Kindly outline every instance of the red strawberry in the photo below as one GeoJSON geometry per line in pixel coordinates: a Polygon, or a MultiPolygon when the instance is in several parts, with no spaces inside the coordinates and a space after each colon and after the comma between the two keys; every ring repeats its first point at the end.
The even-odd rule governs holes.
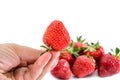
{"type": "Polygon", "coordinates": [[[80,42],[75,42],[75,48],[85,48],[87,45],[80,42]]]}
{"type": "Polygon", "coordinates": [[[87,45],[83,43],[85,40],[84,38],[82,41],[82,36],[78,37],[77,38],[77,42],[75,42],[75,48],[83,48],[87,46],[87,45]]]}
{"type": "Polygon", "coordinates": [[[73,55],[75,52],[75,57],[79,57],[77,56],[84,54],[83,50],[84,52],[84,50],[87,46],[88,45],[84,43],[85,39],[82,39],[82,36],[78,37],[77,38],[77,42],[74,42],[73,49],[73,55]],[[77,54],[79,55],[76,55],[77,54]]]}
{"type": "Polygon", "coordinates": [[[120,54],[118,54],[120,51],[120,49],[116,48],[116,53],[117,51],[116,55],[108,54],[103,55],[101,58],[99,63],[98,74],[100,77],[104,77],[111,76],[119,72],[120,72],[120,59],[119,61],[120,57],[120,54]]]}
{"type": "Polygon", "coordinates": [[[93,44],[89,45],[85,51],[85,54],[92,56],[93,56],[96,61],[99,61],[100,57],[104,55],[105,53],[103,47],[99,45],[99,42],[95,43],[97,44],[91,43],[93,44]]]}
{"type": "Polygon", "coordinates": [[[59,58],[62,59],[64,59],[68,61],[70,65],[72,65],[74,61],[74,58],[72,54],[66,50],[64,51],[62,51],[59,58]]]}
{"type": "Polygon", "coordinates": [[[91,58],[85,55],[84,55],[77,57],[75,62],[74,63],[72,67],[72,71],[75,76],[80,77],[84,77],[92,74],[95,70],[96,65],[93,59],[94,58],[91,58]]]}
{"type": "Polygon", "coordinates": [[[56,66],[51,72],[52,75],[57,78],[64,79],[69,79],[71,76],[70,66],[68,62],[66,60],[62,59],[60,60],[59,60],[58,64],[56,66]]]}
{"type": "Polygon", "coordinates": [[[56,20],[52,22],[48,27],[45,32],[43,36],[43,41],[46,45],[51,47],[55,50],[60,50],[66,48],[70,43],[70,37],[68,32],[62,22],[58,20],[56,20]]]}

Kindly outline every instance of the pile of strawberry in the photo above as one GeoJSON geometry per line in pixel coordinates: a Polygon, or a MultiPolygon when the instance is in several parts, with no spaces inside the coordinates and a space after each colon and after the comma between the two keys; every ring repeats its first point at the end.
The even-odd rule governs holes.
{"type": "Polygon", "coordinates": [[[68,79],[70,78],[72,74],[77,77],[80,78],[85,77],[91,75],[97,70],[98,74],[98,76],[103,77],[111,76],[120,72],[120,53],[119,55],[120,49],[118,48],[116,48],[115,51],[110,52],[106,54],[105,55],[104,48],[98,43],[100,42],[88,44],[89,43],[84,41],[86,40],[81,38],[83,37],[77,37],[77,41],[73,41],[70,37],[70,36],[67,30],[62,22],[58,20],[55,20],[49,25],[45,32],[43,36],[43,41],[46,46],[43,46],[48,49],[45,51],[59,51],[61,53],[59,57],[59,61],[58,63],[52,71],[51,69],[51,73],[54,77],[62,79],[68,79]]]}

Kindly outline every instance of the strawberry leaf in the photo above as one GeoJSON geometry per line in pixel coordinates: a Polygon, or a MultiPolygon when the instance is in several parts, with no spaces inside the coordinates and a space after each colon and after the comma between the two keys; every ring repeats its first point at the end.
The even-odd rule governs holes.
{"type": "Polygon", "coordinates": [[[99,46],[99,41],[96,42],[98,43],[91,43],[91,46],[95,49],[97,49],[99,46]]]}
{"type": "Polygon", "coordinates": [[[80,55],[76,52],[71,53],[76,57],[74,58],[76,58],[80,55]]]}
{"type": "MultiPolygon", "coordinates": [[[[115,50],[111,49],[110,49],[112,53],[114,53],[114,56],[116,56],[120,61],[120,49],[116,47],[116,49],[115,50]]],[[[112,55],[113,55],[113,54],[112,54],[112,55]]]]}
{"type": "Polygon", "coordinates": [[[120,50],[119,48],[116,48],[115,52],[117,56],[119,54],[120,50]]]}
{"type": "Polygon", "coordinates": [[[85,50],[84,52],[88,51],[88,50],[92,52],[95,51],[95,48],[91,46],[88,46],[85,50]]]}
{"type": "Polygon", "coordinates": [[[82,36],[78,36],[80,37],[77,37],[77,42],[81,42],[81,43],[85,42],[86,39],[82,39],[82,36]]]}
{"type": "Polygon", "coordinates": [[[114,50],[112,49],[109,50],[112,52],[114,52],[114,50]]]}
{"type": "Polygon", "coordinates": [[[89,50],[91,52],[96,51],[97,48],[99,48],[99,41],[96,42],[98,43],[94,43],[88,44],[87,42],[87,47],[84,52],[88,51],[89,50]]]}
{"type": "Polygon", "coordinates": [[[65,56],[65,55],[63,51],[62,50],[61,54],[64,58],[65,56]]]}
{"type": "Polygon", "coordinates": [[[88,46],[90,46],[90,44],[88,42],[84,43],[88,46]]]}
{"type": "Polygon", "coordinates": [[[74,47],[74,42],[72,41],[66,50],[70,52],[71,53],[73,53],[74,47]]]}
{"type": "Polygon", "coordinates": [[[47,49],[48,49],[48,47],[44,45],[39,46],[47,49]]]}
{"type": "Polygon", "coordinates": [[[95,45],[96,50],[99,46],[99,40],[95,45]]]}
{"type": "Polygon", "coordinates": [[[74,48],[75,53],[76,52],[78,52],[82,49],[80,48],[74,48]]]}

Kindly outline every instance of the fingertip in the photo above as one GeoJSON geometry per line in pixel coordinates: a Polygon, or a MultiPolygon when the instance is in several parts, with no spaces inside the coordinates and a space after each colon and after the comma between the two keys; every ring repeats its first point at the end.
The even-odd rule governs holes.
{"type": "Polygon", "coordinates": [[[43,78],[43,77],[47,72],[51,70],[51,68],[55,67],[55,66],[57,63],[59,58],[60,52],[58,51],[52,51],[48,53],[51,54],[52,57],[51,58],[47,65],[45,66],[43,72],[42,73],[37,80],[39,80],[43,78]]]}
{"type": "Polygon", "coordinates": [[[30,72],[32,76],[32,79],[36,79],[35,80],[41,75],[43,70],[50,60],[52,56],[50,52],[47,52],[45,53],[38,58],[37,60],[33,65],[31,69],[31,72],[30,72]]]}
{"type": "Polygon", "coordinates": [[[60,52],[58,51],[53,51],[51,52],[54,58],[55,57],[59,57],[60,56],[60,52]]]}
{"type": "Polygon", "coordinates": [[[45,67],[51,58],[52,56],[53,55],[49,52],[47,52],[45,53],[39,57],[35,63],[35,64],[40,66],[41,65],[43,67],[45,67]]]}
{"type": "Polygon", "coordinates": [[[51,53],[54,55],[53,57],[55,60],[54,64],[51,66],[51,70],[56,66],[59,60],[60,52],[58,51],[56,52],[51,53]]]}
{"type": "Polygon", "coordinates": [[[45,52],[44,54],[39,57],[51,57],[53,55],[49,52],[45,52]]]}

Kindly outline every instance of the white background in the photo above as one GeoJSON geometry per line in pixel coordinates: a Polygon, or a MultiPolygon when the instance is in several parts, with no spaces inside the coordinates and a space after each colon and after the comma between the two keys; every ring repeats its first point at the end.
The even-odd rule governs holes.
{"type": "MultiPolygon", "coordinates": [[[[83,38],[87,38],[85,39],[90,42],[95,42],[99,40],[101,44],[104,48],[106,53],[110,50],[110,48],[114,49],[116,47],[120,47],[120,32],[119,34],[120,28],[119,30],[120,24],[120,1],[118,0],[0,0],[0,43],[15,43],[31,47],[38,49],[40,48],[39,46],[43,44],[42,41],[42,37],[44,32],[47,27],[52,21],[57,19],[62,21],[67,29],[72,39],[75,40],[77,36],[83,35],[83,38]]],[[[99,80],[105,79],[103,78],[99,78],[96,74],[91,77],[84,78],[84,80],[93,79],[91,80],[101,79],[99,80]]],[[[44,78],[43,80],[56,80],[48,73],[44,78]]],[[[104,78],[106,79],[111,79],[118,80],[118,78],[120,74],[117,74],[117,75],[110,77],[104,78]]],[[[71,80],[73,80],[72,77],[71,80]]]]}

